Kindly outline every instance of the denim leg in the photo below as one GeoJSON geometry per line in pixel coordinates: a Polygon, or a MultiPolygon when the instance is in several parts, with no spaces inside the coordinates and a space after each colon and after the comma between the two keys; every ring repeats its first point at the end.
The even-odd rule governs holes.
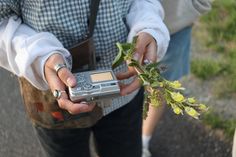
{"type": "Polygon", "coordinates": [[[35,129],[38,136],[40,142],[45,151],[46,155],[49,157],[90,157],[89,146],[89,141],[90,129],[48,129],[37,126],[36,125],[35,129]]]}
{"type": "Polygon", "coordinates": [[[170,42],[166,54],[161,62],[161,65],[166,66],[166,72],[165,70],[162,74],[166,79],[171,80],[177,80],[181,78],[183,76],[188,74],[190,70],[190,57],[191,37],[191,32],[192,28],[193,27],[189,26],[178,32],[172,35],[171,36],[170,42]]]}
{"type": "Polygon", "coordinates": [[[96,139],[97,148],[100,157],[141,157],[141,148],[142,143],[141,139],[142,117],[143,94],[143,90],[142,88],[132,101],[121,108],[115,111],[104,117],[92,128],[94,133],[95,141],[96,139]]]}

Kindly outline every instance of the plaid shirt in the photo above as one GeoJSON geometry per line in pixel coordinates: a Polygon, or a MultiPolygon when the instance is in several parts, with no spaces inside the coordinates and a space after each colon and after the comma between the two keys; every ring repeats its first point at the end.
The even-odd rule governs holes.
{"type": "MultiPolygon", "coordinates": [[[[30,26],[39,32],[50,32],[56,36],[61,42],[65,48],[69,48],[75,44],[79,41],[83,40],[84,36],[88,33],[88,19],[90,11],[89,8],[89,0],[68,0],[66,1],[50,0],[0,0],[0,19],[7,18],[15,14],[21,17],[24,23],[30,26]]],[[[125,42],[127,38],[128,33],[128,29],[124,19],[128,12],[130,5],[131,1],[125,0],[102,0],[100,3],[94,34],[94,38],[96,50],[96,55],[101,57],[101,59],[97,65],[99,69],[105,69],[110,68],[113,60],[117,53],[117,49],[115,45],[116,42],[125,42]]],[[[129,102],[134,96],[138,92],[134,92],[130,95],[126,96],[113,100],[113,104],[109,107],[103,108],[104,114],[105,115],[129,102]]],[[[122,65],[116,70],[119,71],[126,70],[126,66],[122,65]]]]}

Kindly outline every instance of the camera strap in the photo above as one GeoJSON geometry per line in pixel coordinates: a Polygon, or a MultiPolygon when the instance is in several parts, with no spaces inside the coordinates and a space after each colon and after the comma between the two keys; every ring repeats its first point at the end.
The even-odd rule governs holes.
{"type": "Polygon", "coordinates": [[[90,8],[90,12],[89,23],[88,22],[89,28],[89,32],[88,37],[92,37],[93,35],[96,22],[98,10],[99,6],[100,0],[91,0],[90,8]]]}
{"type": "Polygon", "coordinates": [[[69,49],[70,52],[72,56],[72,72],[86,71],[95,69],[96,64],[96,60],[95,49],[93,41],[93,35],[96,22],[97,16],[100,0],[91,0],[90,3],[90,13],[88,21],[88,33],[83,41],[78,43],[70,48],[69,49]]]}

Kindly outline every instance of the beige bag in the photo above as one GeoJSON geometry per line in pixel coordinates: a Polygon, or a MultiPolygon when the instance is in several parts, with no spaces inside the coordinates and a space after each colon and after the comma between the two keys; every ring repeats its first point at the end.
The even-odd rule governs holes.
{"type": "Polygon", "coordinates": [[[89,127],[95,124],[98,120],[102,118],[102,110],[100,107],[96,106],[92,112],[79,114],[77,115],[72,115],[67,112],[67,111],[60,108],[59,107],[56,100],[53,95],[51,91],[46,91],[44,92],[39,90],[30,84],[27,80],[23,78],[19,78],[21,92],[23,99],[25,105],[26,111],[28,114],[33,123],[33,124],[48,128],[60,129],[65,128],[82,128],[89,127]]]}

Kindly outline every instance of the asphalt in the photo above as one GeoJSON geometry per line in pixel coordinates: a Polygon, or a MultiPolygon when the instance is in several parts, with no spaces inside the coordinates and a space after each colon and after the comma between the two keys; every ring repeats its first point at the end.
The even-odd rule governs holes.
{"type": "MultiPolygon", "coordinates": [[[[166,110],[162,120],[156,128],[155,132],[151,141],[151,152],[153,153],[153,157],[231,157],[231,149],[232,143],[225,140],[220,136],[216,136],[214,131],[207,129],[201,122],[190,119],[186,117],[178,117],[168,110],[166,110]]],[[[33,129],[25,112],[18,86],[17,77],[2,69],[0,69],[0,143],[0,157],[44,157],[43,152],[36,137],[33,129]]]]}

